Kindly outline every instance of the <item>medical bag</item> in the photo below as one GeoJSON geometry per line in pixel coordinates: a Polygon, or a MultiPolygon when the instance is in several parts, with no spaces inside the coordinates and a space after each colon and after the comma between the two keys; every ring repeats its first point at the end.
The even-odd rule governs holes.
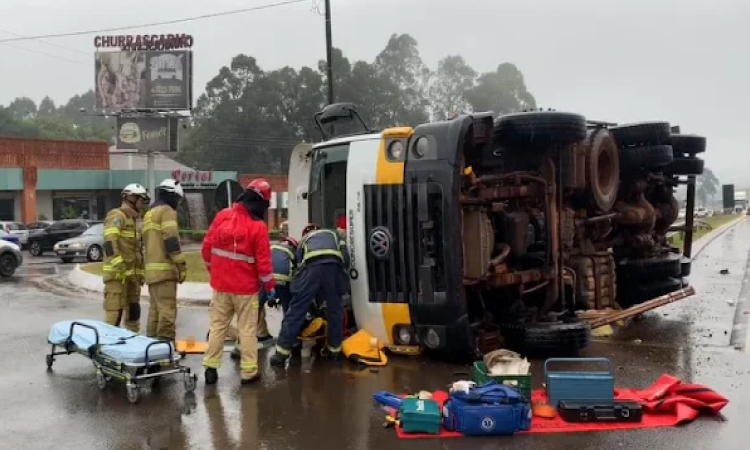
{"type": "Polygon", "coordinates": [[[402,400],[399,410],[399,417],[401,430],[408,433],[424,433],[439,434],[442,422],[439,405],[436,401],[428,399],[410,398],[406,398],[402,400]]]}
{"type": "Polygon", "coordinates": [[[515,389],[491,381],[478,387],[470,389],[468,393],[459,391],[452,392],[443,409],[443,426],[450,431],[457,431],[469,436],[511,435],[519,431],[527,430],[531,427],[532,412],[528,400],[515,389]]]}

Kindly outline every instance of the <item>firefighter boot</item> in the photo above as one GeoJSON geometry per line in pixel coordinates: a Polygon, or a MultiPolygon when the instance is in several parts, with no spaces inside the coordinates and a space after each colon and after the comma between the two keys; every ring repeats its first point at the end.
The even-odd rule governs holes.
{"type": "Polygon", "coordinates": [[[214,368],[206,368],[205,370],[204,377],[206,386],[207,385],[212,385],[217,383],[218,379],[218,373],[216,369],[214,368]]]}
{"type": "Polygon", "coordinates": [[[270,361],[270,366],[275,367],[284,368],[289,358],[289,352],[284,350],[280,350],[277,346],[276,352],[271,356],[270,361]]]}

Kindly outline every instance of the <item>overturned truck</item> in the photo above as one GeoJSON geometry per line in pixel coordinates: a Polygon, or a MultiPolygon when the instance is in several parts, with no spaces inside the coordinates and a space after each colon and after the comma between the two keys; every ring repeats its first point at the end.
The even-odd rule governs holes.
{"type": "Polygon", "coordinates": [[[469,359],[501,345],[530,354],[574,353],[589,345],[590,326],[576,312],[630,307],[686,287],[690,270],[689,243],[684,253],[668,244],[667,233],[674,228],[680,208],[673,192],[680,182],[688,185],[688,217],[683,229],[690,243],[695,176],[703,172],[703,161],[695,156],[705,150],[705,137],[681,134],[666,121],[619,125],[588,121],[582,115],[553,111],[527,111],[495,117],[491,112],[461,116],[450,121],[372,131],[334,137],[325,134],[326,126],[359,117],[351,104],[333,104],[315,116],[326,142],[295,148],[290,165],[290,233],[299,233],[304,222],[311,221],[333,228],[345,218],[352,265],[350,269],[352,308],[357,325],[383,340],[393,352],[412,354],[424,350],[450,358],[469,359]]]}

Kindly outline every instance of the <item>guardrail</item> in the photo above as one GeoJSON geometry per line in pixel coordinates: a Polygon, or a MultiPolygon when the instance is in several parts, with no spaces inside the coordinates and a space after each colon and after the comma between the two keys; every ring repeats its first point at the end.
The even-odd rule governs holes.
{"type": "MultiPolygon", "coordinates": [[[[677,235],[685,232],[686,221],[682,220],[684,221],[674,223],[666,235],[667,238],[670,239],[677,235]]],[[[713,228],[710,224],[704,221],[698,219],[694,219],[693,228],[694,232],[700,229],[712,230],[713,228]]]]}

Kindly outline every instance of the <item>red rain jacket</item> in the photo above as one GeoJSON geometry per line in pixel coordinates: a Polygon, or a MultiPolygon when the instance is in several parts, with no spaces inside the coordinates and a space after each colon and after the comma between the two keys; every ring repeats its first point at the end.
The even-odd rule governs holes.
{"type": "Polygon", "coordinates": [[[213,289],[219,292],[244,295],[252,295],[259,292],[262,284],[265,291],[269,292],[276,285],[273,278],[269,235],[265,222],[252,218],[246,208],[241,203],[236,203],[232,207],[221,210],[211,224],[202,244],[202,257],[208,268],[210,275],[210,284],[213,289]]]}

